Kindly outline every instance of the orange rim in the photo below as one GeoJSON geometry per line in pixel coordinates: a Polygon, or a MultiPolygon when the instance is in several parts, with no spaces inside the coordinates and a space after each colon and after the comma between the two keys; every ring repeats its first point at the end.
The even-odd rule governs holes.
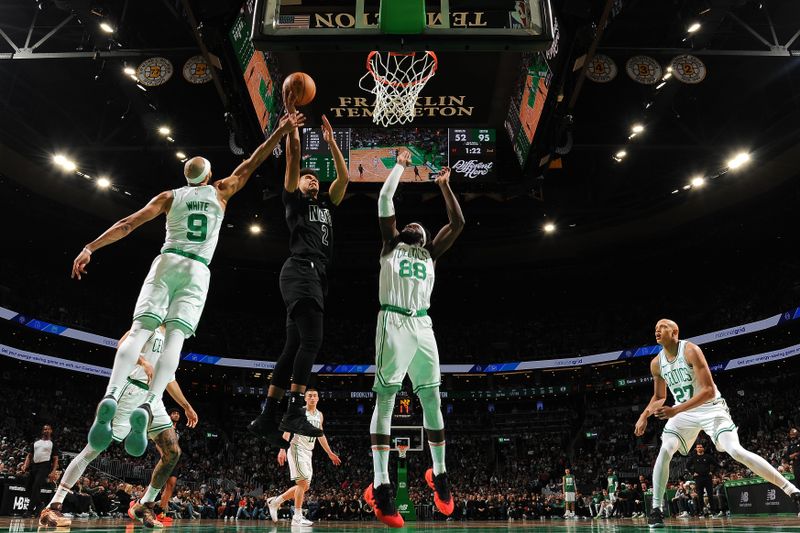
{"type": "MultiPolygon", "coordinates": [[[[434,75],[438,67],[438,58],[434,52],[430,51],[426,51],[425,54],[433,58],[434,63],[429,73],[422,79],[411,82],[403,83],[389,80],[384,77],[377,74],[372,67],[372,59],[379,51],[371,51],[368,55],[366,62],[366,66],[368,71],[372,76],[375,81],[384,85],[388,85],[398,87],[406,87],[425,83],[434,75]]],[[[415,57],[417,52],[409,52],[405,53],[397,52],[388,52],[388,57],[399,56],[408,56],[415,57]]]]}

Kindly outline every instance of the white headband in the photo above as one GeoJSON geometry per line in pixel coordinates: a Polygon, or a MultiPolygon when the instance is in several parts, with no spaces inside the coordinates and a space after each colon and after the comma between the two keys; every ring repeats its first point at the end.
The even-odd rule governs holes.
{"type": "Polygon", "coordinates": [[[203,161],[203,170],[197,177],[193,178],[186,177],[188,183],[193,184],[197,184],[202,182],[208,175],[211,169],[211,165],[209,161],[205,158],[201,158],[203,161]]]}
{"type": "Polygon", "coordinates": [[[412,224],[414,224],[420,227],[422,235],[422,242],[421,247],[424,247],[426,244],[426,233],[424,228],[421,224],[416,222],[412,222],[412,224]]]}

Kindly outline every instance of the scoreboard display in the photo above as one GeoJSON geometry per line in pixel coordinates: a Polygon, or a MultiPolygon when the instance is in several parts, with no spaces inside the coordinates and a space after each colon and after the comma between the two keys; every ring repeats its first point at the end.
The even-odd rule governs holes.
{"type": "Polygon", "coordinates": [[[496,152],[496,131],[492,129],[449,129],[448,143],[449,147],[449,160],[452,174],[468,179],[474,179],[482,177],[494,177],[494,164],[496,152]]]}
{"type": "MultiPolygon", "coordinates": [[[[306,167],[316,169],[320,182],[332,182],[336,177],[336,171],[333,157],[327,143],[323,138],[321,129],[315,128],[304,128],[302,137],[301,150],[302,155],[301,162],[301,167],[306,167]]],[[[334,138],[343,154],[346,162],[349,162],[350,144],[350,129],[334,129],[334,138]]]]}
{"type": "MultiPolygon", "coordinates": [[[[347,162],[350,181],[382,183],[396,163],[397,154],[404,149],[411,153],[411,162],[400,177],[402,182],[432,182],[444,166],[451,167],[451,180],[458,181],[495,179],[496,129],[418,128],[395,129],[343,128],[334,130],[334,136],[347,162]]],[[[319,128],[302,128],[302,166],[316,169],[322,182],[329,182],[335,179],[336,173],[332,156],[319,128]]]]}

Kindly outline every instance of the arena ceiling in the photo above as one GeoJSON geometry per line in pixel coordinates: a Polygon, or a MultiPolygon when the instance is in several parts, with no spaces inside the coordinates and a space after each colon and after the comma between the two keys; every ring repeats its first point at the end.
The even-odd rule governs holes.
{"type": "MultiPolygon", "coordinates": [[[[447,54],[445,60],[458,65],[465,78],[441,77],[432,90],[462,95],[465,85],[492,86],[482,102],[476,91],[476,113],[455,123],[444,118],[427,121],[431,125],[497,128],[498,180],[461,185],[472,237],[498,249],[524,242],[546,242],[540,227],[546,221],[557,223],[560,245],[547,247],[546,254],[569,254],[580,247],[646,237],[729,206],[738,206],[796,176],[800,163],[800,38],[800,13],[794,0],[751,1],[739,0],[618,0],[607,3],[584,0],[553,1],[559,24],[559,68],[528,164],[521,170],[504,129],[510,65],[500,55],[496,62],[470,54],[447,54]],[[626,74],[626,62],[637,54],[651,57],[662,66],[688,52],[703,61],[706,77],[695,85],[668,79],[664,85],[637,83],[626,74]],[[603,84],[586,79],[581,67],[588,55],[605,54],[619,70],[615,78],[603,84]],[[752,154],[752,163],[738,172],[725,172],[728,159],[741,150],[752,154]],[[708,178],[703,190],[683,188],[697,175],[708,178]],[[645,128],[633,138],[628,138],[637,123],[645,128]],[[698,32],[687,32],[696,21],[702,25],[698,32]]],[[[250,151],[261,136],[242,78],[226,36],[241,6],[239,1],[169,1],[9,0],[0,9],[0,171],[33,190],[98,216],[99,226],[139,206],[155,193],[180,183],[181,164],[175,153],[203,154],[213,161],[219,175],[242,159],[233,153],[239,146],[250,151]],[[198,38],[221,60],[220,83],[188,84],[179,72],[187,59],[199,53],[198,38]],[[155,55],[171,59],[175,70],[172,79],[160,87],[138,87],[122,70],[155,55]],[[51,162],[55,153],[67,154],[91,180],[58,170],[51,162]],[[107,176],[114,186],[99,193],[95,185],[99,176],[107,176]],[[169,125],[171,141],[157,131],[161,125],[169,125]],[[102,21],[114,25],[110,35],[99,28],[102,21]]],[[[281,166],[268,162],[228,214],[230,249],[253,250],[252,236],[245,230],[253,220],[264,221],[268,230],[259,236],[258,250],[283,254],[285,237],[279,200],[281,166]]],[[[360,223],[374,212],[375,185],[357,184],[342,216],[346,243],[372,242],[375,228],[360,223]]],[[[399,201],[413,215],[441,222],[441,205],[433,191],[408,185],[399,201]]],[[[333,77],[311,58],[284,54],[284,64],[333,77]]],[[[321,96],[309,110],[311,124],[319,124],[319,114],[332,112],[330,102],[321,96]]],[[[361,120],[340,116],[335,125],[358,127],[361,120]]],[[[531,257],[541,257],[542,249],[531,246],[531,257]]],[[[327,79],[320,79],[317,90],[324,92],[327,79]]]]}

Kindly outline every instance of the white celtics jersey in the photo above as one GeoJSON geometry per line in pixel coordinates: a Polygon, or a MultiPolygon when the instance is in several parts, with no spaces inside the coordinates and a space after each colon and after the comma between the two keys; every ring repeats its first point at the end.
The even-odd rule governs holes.
{"type": "Polygon", "coordinates": [[[392,252],[380,258],[381,269],[379,283],[379,301],[381,305],[390,305],[414,311],[421,310],[427,310],[430,306],[430,300],[435,278],[434,269],[434,263],[428,251],[420,246],[406,244],[401,242],[395,248],[392,252]]]}
{"type": "MultiPolygon", "coordinates": [[[[316,437],[311,437],[295,434],[290,443],[290,444],[295,445],[310,451],[313,451],[316,441],[316,437]]],[[[315,427],[320,428],[322,424],[322,415],[320,411],[316,410],[312,413],[310,410],[306,409],[306,416],[309,423],[315,427]]]]}
{"type": "MultiPolygon", "coordinates": [[[[165,338],[161,328],[157,328],[152,334],[145,344],[141,352],[142,358],[154,367],[156,364],[162,352],[165,338]]],[[[134,369],[129,375],[129,378],[144,383],[148,383],[148,378],[143,368],[137,364],[134,369]]]]}
{"type": "Polygon", "coordinates": [[[166,221],[166,240],[161,252],[177,253],[198,260],[208,265],[210,262],[217,244],[218,238],[224,215],[224,210],[217,196],[217,189],[210,185],[196,187],[188,186],[173,190],[174,197],[166,221]]]}
{"type": "MultiPolygon", "coordinates": [[[[667,356],[663,349],[659,353],[660,372],[662,377],[666,382],[677,404],[683,403],[693,397],[694,393],[698,390],[699,386],[694,370],[687,362],[684,354],[686,345],[686,341],[679,341],[678,348],[678,353],[676,357],[672,362],[668,361],[667,356]]],[[[712,401],[722,397],[714,384],[715,395],[712,401]]]]}

